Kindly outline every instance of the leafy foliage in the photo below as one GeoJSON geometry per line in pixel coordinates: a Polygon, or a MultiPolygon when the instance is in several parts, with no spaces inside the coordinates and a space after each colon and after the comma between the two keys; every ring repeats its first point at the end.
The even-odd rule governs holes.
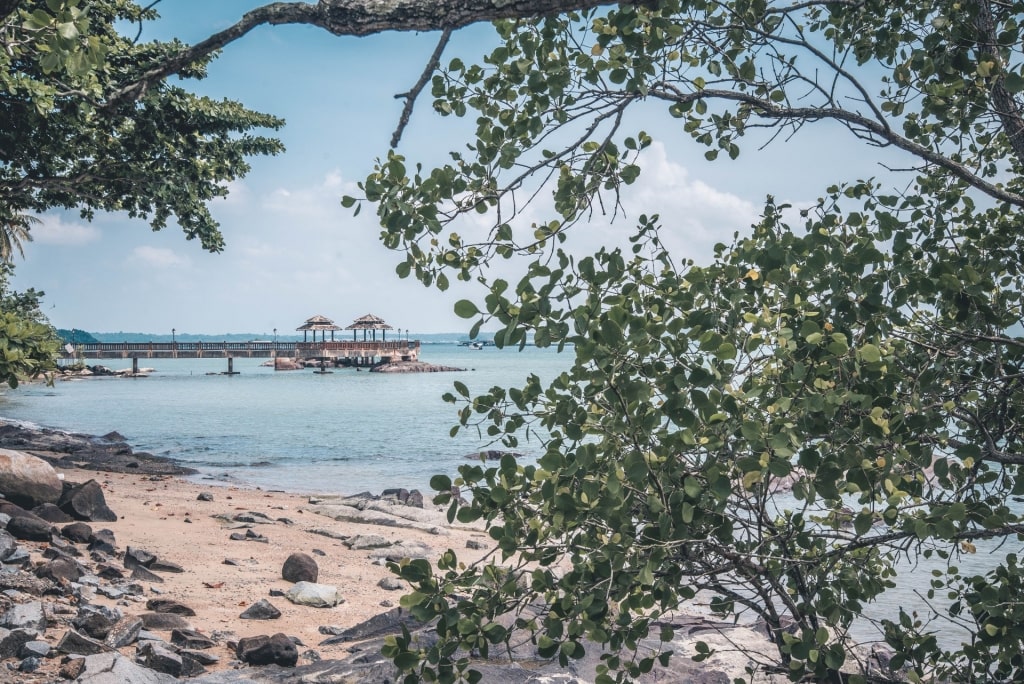
{"type": "Polygon", "coordinates": [[[55,369],[58,350],[58,339],[54,330],[47,321],[40,308],[40,302],[44,293],[30,289],[22,293],[8,289],[8,280],[14,269],[9,263],[0,261],[0,380],[13,389],[17,387],[20,379],[37,377],[55,369]]]}
{"type": "MultiPolygon", "coordinates": [[[[126,83],[136,82],[147,70],[184,50],[182,43],[136,42],[117,30],[117,22],[132,23],[155,17],[155,12],[127,0],[106,0],[86,3],[79,0],[38,0],[18,3],[18,9],[0,20],[0,227],[15,226],[24,214],[56,208],[80,209],[84,218],[91,218],[95,211],[123,211],[132,217],[147,217],[154,231],[163,228],[173,216],[189,240],[198,238],[206,250],[220,251],[224,240],[205,203],[227,194],[226,183],[244,175],[249,170],[247,156],[276,153],[283,148],[278,140],[253,134],[254,129],[281,127],[281,119],[251,111],[234,102],[197,96],[163,81],[145,90],[135,99],[114,97],[126,83]]],[[[203,78],[207,61],[195,62],[179,72],[183,78],[203,78]]]]}
{"type": "Polygon", "coordinates": [[[413,680],[474,681],[469,652],[485,655],[525,629],[545,657],[580,658],[588,639],[606,646],[600,682],[633,679],[653,667],[654,658],[632,655],[662,615],[692,601],[707,602],[720,616],[766,623],[776,650],[774,658],[754,657],[753,667],[805,681],[871,680],[851,642],[868,604],[882,602],[905,568],[901,559],[924,560],[936,567],[924,610],[894,613],[876,624],[908,680],[1018,681],[1024,674],[1020,643],[1021,569],[1015,552],[992,557],[985,574],[960,571],[963,559],[1024,540],[1024,464],[1021,226],[1024,63],[1019,42],[1020,3],[962,2],[666,1],[495,24],[503,43],[477,65],[454,59],[433,78],[436,112],[477,118],[476,138],[446,166],[424,171],[393,151],[362,184],[364,195],[381,217],[383,243],[405,254],[396,271],[446,290],[450,277],[480,280],[491,288],[483,302],[459,301],[454,311],[474,323],[500,322],[497,345],[555,345],[573,350],[574,366],[546,387],[532,376],[523,388],[497,388],[475,398],[460,384],[446,399],[461,406],[459,429],[475,427],[513,447],[523,434],[540,436],[543,452],[536,464],[464,465],[455,481],[439,475],[433,483],[453,520],[484,520],[501,558],[467,567],[450,551],[435,567],[418,560],[391,568],[416,587],[402,602],[417,618],[436,618],[439,641],[422,647],[405,636],[391,640],[385,651],[413,680]],[[678,263],[659,241],[660,218],[640,217],[629,254],[612,248],[581,258],[560,248],[567,229],[618,203],[618,191],[638,178],[650,133],[626,131],[632,111],[660,101],[685,134],[707,147],[706,158],[737,157],[753,131],[789,135],[825,120],[837,123],[868,146],[895,147],[907,156],[886,182],[836,177],[808,207],[781,206],[769,195],[759,222],[718,248],[710,264],[678,263]],[[525,231],[516,218],[541,188],[550,190],[555,215],[525,231]],[[518,283],[488,276],[492,261],[520,257],[525,265],[518,283]],[[937,620],[965,635],[959,646],[936,638],[937,620]],[[477,235],[466,217],[481,213],[493,218],[489,232],[477,235]],[[454,483],[471,499],[462,505],[448,491],[454,483]]]}

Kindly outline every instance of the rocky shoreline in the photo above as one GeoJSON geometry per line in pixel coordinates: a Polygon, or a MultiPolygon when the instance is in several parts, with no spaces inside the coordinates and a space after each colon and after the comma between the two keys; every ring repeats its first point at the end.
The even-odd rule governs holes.
{"type": "MultiPolygon", "coordinates": [[[[393,665],[379,653],[384,638],[405,628],[422,640],[431,640],[430,625],[419,625],[395,605],[405,585],[383,567],[388,559],[436,558],[448,548],[457,549],[461,561],[470,562],[487,554],[494,542],[477,527],[448,524],[444,512],[415,491],[391,490],[379,494],[302,496],[194,483],[176,477],[189,471],[167,459],[135,452],[121,435],[89,436],[0,422],[0,582],[0,681],[110,684],[124,682],[339,682],[392,683],[398,677],[393,665]],[[27,470],[9,464],[14,458],[44,484],[30,487],[24,478],[12,485],[11,474],[27,470]]],[[[732,643],[768,643],[750,628],[681,615],[672,621],[677,657],[636,681],[725,683],[742,674],[750,659],[738,655],[732,643]],[[685,657],[699,638],[720,651],[703,664],[685,657]]],[[[476,662],[486,683],[594,682],[601,650],[592,643],[585,658],[565,668],[540,658],[529,641],[514,648],[509,658],[476,662]]],[[[664,646],[655,637],[640,644],[650,653],[664,646]]]]}

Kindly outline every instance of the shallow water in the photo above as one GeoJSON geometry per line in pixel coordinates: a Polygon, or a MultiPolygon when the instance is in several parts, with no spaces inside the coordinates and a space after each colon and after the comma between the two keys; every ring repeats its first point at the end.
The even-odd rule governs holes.
{"type": "MultiPolygon", "coordinates": [[[[464,372],[385,374],[343,368],[322,376],[309,370],[281,372],[260,365],[267,359],[234,359],[235,376],[206,374],[227,371],[227,359],[139,359],[139,366],[157,369],[147,378],[102,377],[58,382],[53,386],[25,385],[0,397],[0,415],[45,426],[96,434],[119,431],[135,449],[167,456],[213,476],[269,488],[346,494],[395,487],[417,488],[427,492],[430,477],[437,473],[454,474],[467,455],[490,444],[470,429],[451,439],[449,431],[457,422],[457,407],[440,399],[459,380],[476,395],[495,385],[520,386],[530,372],[549,379],[570,364],[569,355],[529,347],[522,351],[487,348],[478,351],[454,345],[426,345],[421,352],[423,361],[468,369],[464,372]]],[[[117,369],[131,367],[129,358],[88,361],[117,369]]],[[[539,446],[533,441],[517,448],[528,455],[539,446]]]]}

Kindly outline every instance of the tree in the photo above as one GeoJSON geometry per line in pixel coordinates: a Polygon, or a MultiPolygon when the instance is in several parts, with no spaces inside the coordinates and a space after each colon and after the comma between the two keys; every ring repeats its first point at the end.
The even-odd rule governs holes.
{"type": "Polygon", "coordinates": [[[58,351],[58,341],[55,330],[49,324],[39,305],[44,293],[31,289],[24,292],[9,290],[8,281],[13,272],[13,266],[8,262],[0,261],[0,380],[13,389],[18,386],[20,379],[37,377],[56,369],[56,359],[58,351]]]}
{"type": "MultiPolygon", "coordinates": [[[[117,22],[136,23],[155,17],[154,11],[124,0],[83,3],[78,0],[3,2],[0,14],[0,226],[28,228],[22,219],[29,212],[41,212],[55,208],[80,209],[83,218],[91,218],[95,211],[123,211],[132,217],[147,217],[154,230],[162,229],[173,216],[189,239],[198,238],[206,250],[219,251],[224,240],[205,203],[227,194],[226,183],[244,175],[249,168],[246,158],[252,155],[275,154],[283,148],[278,140],[252,134],[255,129],[281,127],[282,120],[246,109],[236,102],[199,97],[164,81],[136,89],[132,99],[111,97],[128,82],[136,82],[153,63],[170,59],[185,48],[179,43],[137,42],[117,31],[117,22]]],[[[203,78],[208,58],[191,60],[175,72],[183,78],[203,78]]]]}
{"type": "Polygon", "coordinates": [[[491,289],[483,301],[454,305],[468,320],[500,322],[499,345],[540,344],[571,348],[575,364],[546,388],[537,381],[475,397],[459,384],[448,399],[460,404],[460,422],[514,446],[525,433],[542,440],[537,464],[466,465],[455,482],[472,498],[467,505],[452,500],[446,475],[433,480],[453,519],[486,521],[501,558],[464,568],[452,550],[434,567],[422,560],[392,566],[416,588],[402,603],[420,618],[437,618],[438,641],[422,647],[401,636],[386,650],[412,678],[473,680],[466,652],[486,653],[526,630],[543,653],[567,661],[582,654],[587,640],[606,646],[604,681],[636,677],[654,663],[629,653],[663,613],[703,595],[722,616],[763,620],[777,651],[751,665],[798,680],[843,681],[861,666],[848,640],[867,603],[883,600],[908,558],[935,564],[924,608],[892,615],[876,623],[908,680],[1016,681],[1024,674],[1021,567],[1022,434],[1021,237],[1024,63],[1019,46],[1021,3],[974,0],[891,3],[874,0],[771,2],[764,0],[664,0],[605,8],[603,2],[432,2],[358,3],[324,0],[319,3],[275,3],[248,13],[236,25],[193,46],[162,46],[140,55],[103,90],[100,110],[126,111],[258,24],[308,23],[342,36],[389,30],[453,29],[478,20],[495,20],[502,44],[482,60],[447,59],[431,80],[435,112],[476,118],[476,139],[441,168],[420,169],[393,150],[363,185],[364,198],[379,211],[385,244],[405,254],[397,272],[446,290],[451,278],[478,279],[491,289]],[[619,189],[637,180],[652,133],[630,129],[634,111],[659,103],[712,158],[739,156],[748,140],[771,144],[828,121],[870,148],[887,148],[903,155],[883,180],[848,178],[833,168],[817,202],[790,208],[769,197],[756,226],[728,226],[738,234],[707,265],[678,261],[661,245],[658,216],[639,217],[628,253],[609,248],[582,258],[561,248],[567,230],[617,203],[619,189]],[[549,183],[554,210],[548,219],[524,228],[519,211],[549,183]],[[519,256],[525,263],[518,283],[490,277],[489,265],[519,256]],[[962,630],[963,644],[946,644],[934,636],[936,619],[962,630]],[[495,218],[490,232],[477,235],[464,216],[480,212],[495,218]],[[967,570],[978,549],[993,551],[987,568],[967,570]]]}
{"type": "Polygon", "coordinates": [[[876,626],[909,680],[1018,681],[1023,675],[1022,521],[1022,231],[1021,2],[687,2],[667,1],[496,23],[503,44],[479,63],[453,59],[432,78],[436,112],[477,118],[476,139],[441,169],[412,168],[393,151],[362,186],[381,219],[384,243],[406,254],[397,271],[446,290],[450,277],[484,282],[491,290],[482,302],[459,301],[455,309],[476,324],[500,322],[496,343],[571,346],[574,367],[545,388],[538,381],[473,397],[460,385],[447,399],[461,405],[460,422],[515,447],[523,433],[541,436],[539,462],[463,466],[455,483],[471,501],[455,502],[446,475],[433,481],[453,520],[485,520],[501,559],[465,568],[451,551],[434,568],[419,560],[392,566],[416,588],[402,603],[418,617],[437,620],[438,643],[422,646],[399,636],[385,649],[404,670],[431,681],[470,675],[466,651],[485,654],[513,638],[509,623],[531,634],[541,653],[567,661],[584,653],[586,640],[607,646],[603,681],[636,677],[655,662],[628,654],[663,614],[702,596],[722,617],[762,620],[776,645],[776,656],[755,666],[806,681],[874,680],[849,646],[867,603],[882,601],[916,559],[935,567],[921,609],[897,608],[876,626]],[[611,248],[580,259],[559,247],[570,227],[617,203],[619,189],[635,180],[651,134],[628,128],[633,110],[654,101],[714,157],[737,157],[746,138],[763,130],[778,139],[830,120],[868,147],[897,148],[903,160],[883,181],[832,175],[815,204],[791,208],[768,198],[758,223],[720,246],[711,264],[679,263],[662,247],[657,216],[639,217],[629,254],[611,248]],[[556,214],[524,231],[516,212],[548,182],[556,214]],[[488,276],[491,263],[520,256],[527,260],[518,283],[488,276]],[[475,234],[463,216],[480,212],[496,217],[489,234],[475,234]],[[937,639],[938,622],[958,631],[964,643],[937,639]],[[522,580],[498,582],[500,561],[522,580]],[[979,550],[993,554],[988,564],[970,563],[979,550]]]}

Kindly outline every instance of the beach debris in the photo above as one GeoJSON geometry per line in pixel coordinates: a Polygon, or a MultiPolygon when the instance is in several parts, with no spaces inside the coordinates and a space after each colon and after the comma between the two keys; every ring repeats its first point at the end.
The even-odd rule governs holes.
{"type": "Polygon", "coordinates": [[[296,552],[289,555],[282,565],[282,578],[293,583],[303,582],[316,583],[318,577],[319,571],[317,563],[310,555],[300,552],[296,552]]]}
{"type": "Polygon", "coordinates": [[[62,493],[62,484],[55,469],[41,458],[16,450],[0,448],[0,492],[6,499],[26,508],[30,508],[46,503],[57,503],[62,493]]]}
{"type": "Polygon", "coordinates": [[[207,588],[216,589],[222,588],[225,582],[221,581],[219,582],[203,582],[203,586],[207,588]]]}
{"type": "Polygon", "coordinates": [[[318,584],[310,582],[299,582],[286,592],[285,597],[294,604],[315,607],[333,607],[345,601],[339,596],[337,587],[332,585],[318,584]]]}
{"type": "Polygon", "coordinates": [[[250,606],[238,616],[240,619],[249,620],[269,620],[281,618],[282,612],[278,609],[266,599],[261,599],[250,606]]]}
{"type": "Polygon", "coordinates": [[[294,667],[298,659],[298,653],[295,644],[289,637],[282,633],[271,635],[261,635],[239,639],[236,651],[237,658],[248,665],[265,665],[274,664],[286,667],[294,667]]]}

